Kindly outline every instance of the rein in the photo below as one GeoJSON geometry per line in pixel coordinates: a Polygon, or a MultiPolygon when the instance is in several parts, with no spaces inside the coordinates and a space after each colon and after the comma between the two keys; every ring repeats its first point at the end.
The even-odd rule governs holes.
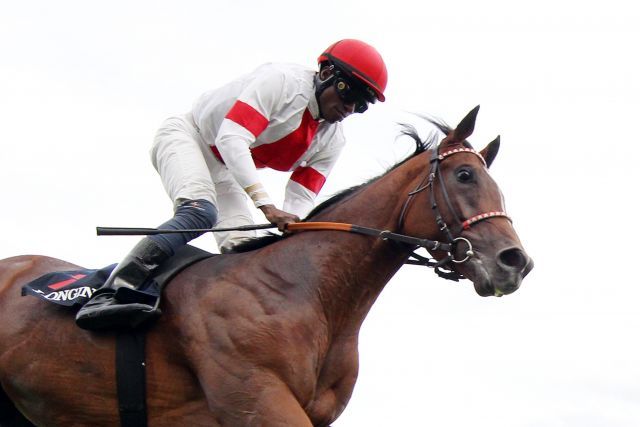
{"type": "Polygon", "coordinates": [[[382,230],[365,227],[352,224],[329,222],[302,222],[287,224],[286,230],[291,231],[330,230],[343,231],[376,237],[386,240],[394,241],[425,248],[431,250],[438,250],[451,251],[451,245],[446,243],[432,240],[413,237],[392,232],[388,230],[382,230]]]}
{"type": "Polygon", "coordinates": [[[471,249],[471,243],[466,239],[461,237],[453,239],[449,244],[443,242],[409,236],[392,232],[388,230],[380,230],[351,224],[330,222],[302,222],[287,224],[287,230],[294,231],[331,230],[341,231],[370,236],[401,243],[407,244],[414,247],[413,251],[405,264],[425,266],[433,268],[437,275],[448,280],[459,281],[463,276],[452,270],[446,269],[445,264],[451,261],[456,262],[463,262],[467,260],[458,261],[453,259],[446,259],[446,262],[436,260],[416,253],[415,250],[419,248],[423,248],[434,251],[439,250],[446,251],[449,255],[458,241],[465,241],[471,249]]]}

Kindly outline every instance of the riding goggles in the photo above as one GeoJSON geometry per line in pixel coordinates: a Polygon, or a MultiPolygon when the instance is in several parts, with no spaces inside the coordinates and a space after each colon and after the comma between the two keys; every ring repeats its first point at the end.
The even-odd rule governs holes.
{"type": "Polygon", "coordinates": [[[366,111],[369,103],[374,103],[376,99],[375,94],[370,89],[363,85],[351,81],[343,77],[336,77],[334,81],[334,86],[338,95],[343,102],[356,105],[354,111],[358,113],[362,113],[366,111]]]}

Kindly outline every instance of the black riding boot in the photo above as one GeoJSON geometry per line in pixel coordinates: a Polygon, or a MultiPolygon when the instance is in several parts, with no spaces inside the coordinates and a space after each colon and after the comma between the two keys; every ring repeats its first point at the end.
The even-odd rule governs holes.
{"type": "Polygon", "coordinates": [[[76,322],[79,327],[89,330],[96,330],[113,329],[125,327],[134,328],[160,315],[160,310],[140,292],[135,292],[146,280],[169,256],[157,243],[148,238],[143,238],[113,271],[105,283],[79,311],[76,316],[76,322]]]}

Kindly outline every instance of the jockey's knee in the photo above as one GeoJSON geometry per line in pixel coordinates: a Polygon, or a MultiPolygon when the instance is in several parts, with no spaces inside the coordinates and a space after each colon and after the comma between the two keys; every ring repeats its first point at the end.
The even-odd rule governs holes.
{"type": "Polygon", "coordinates": [[[214,204],[207,200],[203,199],[194,199],[196,200],[186,199],[181,201],[175,211],[175,217],[182,217],[187,220],[188,223],[193,224],[193,228],[211,228],[217,223],[218,211],[214,204]]]}
{"type": "Polygon", "coordinates": [[[200,230],[198,231],[185,231],[184,233],[166,234],[160,234],[149,237],[160,244],[167,252],[172,254],[185,244],[203,234],[208,229],[212,228],[215,224],[217,220],[217,208],[209,201],[201,199],[183,199],[179,204],[175,210],[174,216],[168,221],[162,224],[159,228],[163,229],[180,230],[200,230]]]}

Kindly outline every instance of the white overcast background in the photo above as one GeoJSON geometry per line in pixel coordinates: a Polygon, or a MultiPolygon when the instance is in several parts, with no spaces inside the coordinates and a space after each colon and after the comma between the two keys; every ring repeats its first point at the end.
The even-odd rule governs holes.
{"type": "MultiPolygon", "coordinates": [[[[378,175],[410,152],[412,142],[396,138],[399,121],[410,121],[427,136],[432,129],[408,113],[428,113],[455,125],[474,105],[481,105],[472,142],[478,150],[500,133],[503,145],[491,171],[502,190],[516,229],[536,266],[517,293],[500,299],[478,297],[467,280],[458,284],[439,279],[429,269],[406,265],[388,284],[363,325],[360,343],[361,372],[350,404],[334,426],[632,427],[640,425],[640,285],[635,268],[638,254],[638,117],[640,113],[639,13],[631,1],[402,1],[173,1],[5,1],[0,7],[0,257],[42,253],[95,269],[120,260],[138,239],[134,237],[96,237],[95,226],[156,226],[172,216],[171,205],[147,156],[155,131],[165,118],[188,111],[197,96],[269,61],[287,61],[314,67],[319,52],[340,38],[359,38],[376,46],[388,62],[387,103],[374,105],[366,114],[344,121],[348,144],[319,199],[378,175]]],[[[270,193],[281,201],[286,174],[263,172],[270,193]]],[[[217,252],[212,236],[203,236],[194,244],[217,252]]]]}

